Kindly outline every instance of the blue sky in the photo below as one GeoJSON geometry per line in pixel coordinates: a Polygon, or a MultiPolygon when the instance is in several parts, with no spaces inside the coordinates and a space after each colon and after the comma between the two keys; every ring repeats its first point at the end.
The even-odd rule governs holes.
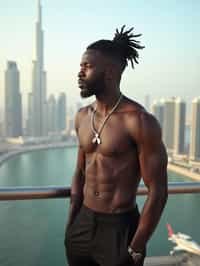
{"type": "MultiPolygon", "coordinates": [[[[79,91],[77,87],[76,80],[81,55],[88,44],[102,38],[112,39],[116,28],[125,24],[129,27],[135,26],[135,33],[142,33],[141,42],[147,47],[140,52],[140,64],[133,70],[129,67],[124,74],[121,86],[121,90],[127,95],[143,103],[145,94],[151,94],[151,99],[157,99],[161,97],[180,96],[189,101],[200,93],[200,18],[199,14],[200,6],[200,1],[173,0],[131,1],[104,1],[76,0],[72,1],[60,0],[41,0],[43,11],[43,28],[45,32],[45,68],[47,72],[47,78],[48,94],[53,93],[57,94],[62,91],[67,92],[68,100],[72,103],[79,99],[79,91]]],[[[21,91],[25,98],[31,87],[31,78],[32,62],[34,58],[35,36],[35,26],[37,11],[37,0],[0,0],[0,98],[0,105],[2,105],[4,86],[4,73],[7,60],[16,60],[20,71],[21,91]]]]}

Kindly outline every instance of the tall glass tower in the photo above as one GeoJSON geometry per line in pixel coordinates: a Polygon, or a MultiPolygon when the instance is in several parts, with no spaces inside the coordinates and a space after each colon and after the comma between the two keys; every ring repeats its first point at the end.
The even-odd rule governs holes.
{"type": "Polygon", "coordinates": [[[12,61],[8,61],[7,64],[7,68],[5,74],[5,128],[6,132],[5,132],[7,137],[17,137],[22,136],[22,107],[20,89],[19,73],[16,62],[12,61]]]}
{"type": "Polygon", "coordinates": [[[61,93],[59,96],[57,103],[57,128],[59,132],[66,130],[66,97],[65,93],[61,93]]]}
{"type": "Polygon", "coordinates": [[[46,73],[44,70],[44,33],[42,29],[42,9],[41,5],[40,0],[38,0],[38,13],[36,25],[36,45],[35,60],[33,61],[32,82],[32,91],[31,108],[30,113],[31,121],[29,121],[29,125],[30,129],[29,131],[32,136],[37,137],[47,136],[47,121],[46,117],[47,113],[46,92],[46,73]]]}
{"type": "Polygon", "coordinates": [[[190,152],[190,160],[196,161],[200,162],[200,97],[196,97],[192,102],[192,111],[191,130],[191,135],[190,152]]]}

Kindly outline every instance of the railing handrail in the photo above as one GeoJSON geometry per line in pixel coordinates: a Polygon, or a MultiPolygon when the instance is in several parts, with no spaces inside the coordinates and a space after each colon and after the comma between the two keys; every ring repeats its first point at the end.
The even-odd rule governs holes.
{"type": "MultiPolygon", "coordinates": [[[[40,199],[61,198],[66,198],[70,197],[70,187],[58,186],[46,186],[42,187],[28,186],[23,186],[21,187],[1,187],[0,190],[0,201],[6,200],[21,200],[40,199]]],[[[171,194],[195,193],[200,193],[200,182],[170,182],[168,185],[168,193],[171,194]]],[[[144,185],[140,185],[137,192],[137,195],[147,195],[148,190],[147,189],[144,185]]]]}

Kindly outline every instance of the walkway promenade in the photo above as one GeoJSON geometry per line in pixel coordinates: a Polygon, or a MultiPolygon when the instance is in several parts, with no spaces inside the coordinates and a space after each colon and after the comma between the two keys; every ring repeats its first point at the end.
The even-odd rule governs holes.
{"type": "Polygon", "coordinates": [[[2,163],[11,158],[17,155],[22,154],[27,152],[31,152],[37,150],[51,149],[62,148],[70,147],[74,147],[78,146],[74,143],[66,142],[56,142],[58,143],[45,144],[29,145],[25,146],[21,146],[7,152],[1,155],[0,156],[0,165],[1,167],[2,163]]]}
{"type": "Polygon", "coordinates": [[[192,172],[189,170],[183,167],[177,165],[171,164],[173,163],[168,163],[168,170],[174,172],[178,174],[183,175],[191,179],[196,181],[200,181],[200,174],[198,173],[192,172]]]}

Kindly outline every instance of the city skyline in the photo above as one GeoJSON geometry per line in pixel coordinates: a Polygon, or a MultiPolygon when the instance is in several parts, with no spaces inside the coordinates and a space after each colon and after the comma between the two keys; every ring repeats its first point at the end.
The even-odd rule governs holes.
{"type": "MultiPolygon", "coordinates": [[[[148,3],[144,1],[127,3],[124,6],[117,2],[111,1],[105,7],[100,3],[74,1],[67,4],[65,0],[54,1],[40,0],[43,8],[44,47],[45,69],[47,73],[47,95],[53,94],[58,95],[61,91],[66,93],[70,102],[80,101],[79,91],[76,81],[79,68],[80,57],[89,43],[102,38],[112,39],[116,28],[126,23],[127,27],[135,26],[135,33],[142,33],[141,41],[146,47],[140,54],[140,62],[133,71],[130,66],[125,71],[121,86],[122,92],[144,104],[144,96],[148,94],[154,99],[163,97],[180,96],[190,103],[198,94],[200,83],[198,76],[199,60],[200,30],[198,26],[200,22],[198,12],[200,5],[198,1],[189,2],[182,1],[175,3],[171,0],[166,3],[155,1],[148,3]],[[88,11],[94,10],[93,15],[88,11]],[[98,10],[98,15],[94,12],[98,10]]],[[[37,1],[20,1],[24,3],[19,5],[19,1],[8,1],[0,3],[0,28],[2,37],[0,47],[0,99],[0,106],[2,110],[4,95],[4,77],[7,61],[16,61],[19,69],[21,80],[21,92],[27,102],[28,94],[31,90],[31,75],[32,61],[35,55],[34,46],[35,40],[34,25],[36,21],[37,7],[37,1]]]]}
{"type": "Polygon", "coordinates": [[[37,5],[37,17],[35,25],[35,57],[32,62],[32,75],[31,79],[32,83],[31,90],[28,94],[27,117],[24,122],[24,127],[22,131],[22,109],[20,87],[20,74],[18,70],[17,63],[14,61],[8,61],[5,76],[5,137],[14,137],[29,136],[38,138],[47,137],[51,134],[57,134],[66,131],[66,93],[60,93],[58,100],[57,101],[53,93],[47,99],[46,76],[44,57],[44,40],[43,21],[41,1],[38,0],[37,5]]]}

